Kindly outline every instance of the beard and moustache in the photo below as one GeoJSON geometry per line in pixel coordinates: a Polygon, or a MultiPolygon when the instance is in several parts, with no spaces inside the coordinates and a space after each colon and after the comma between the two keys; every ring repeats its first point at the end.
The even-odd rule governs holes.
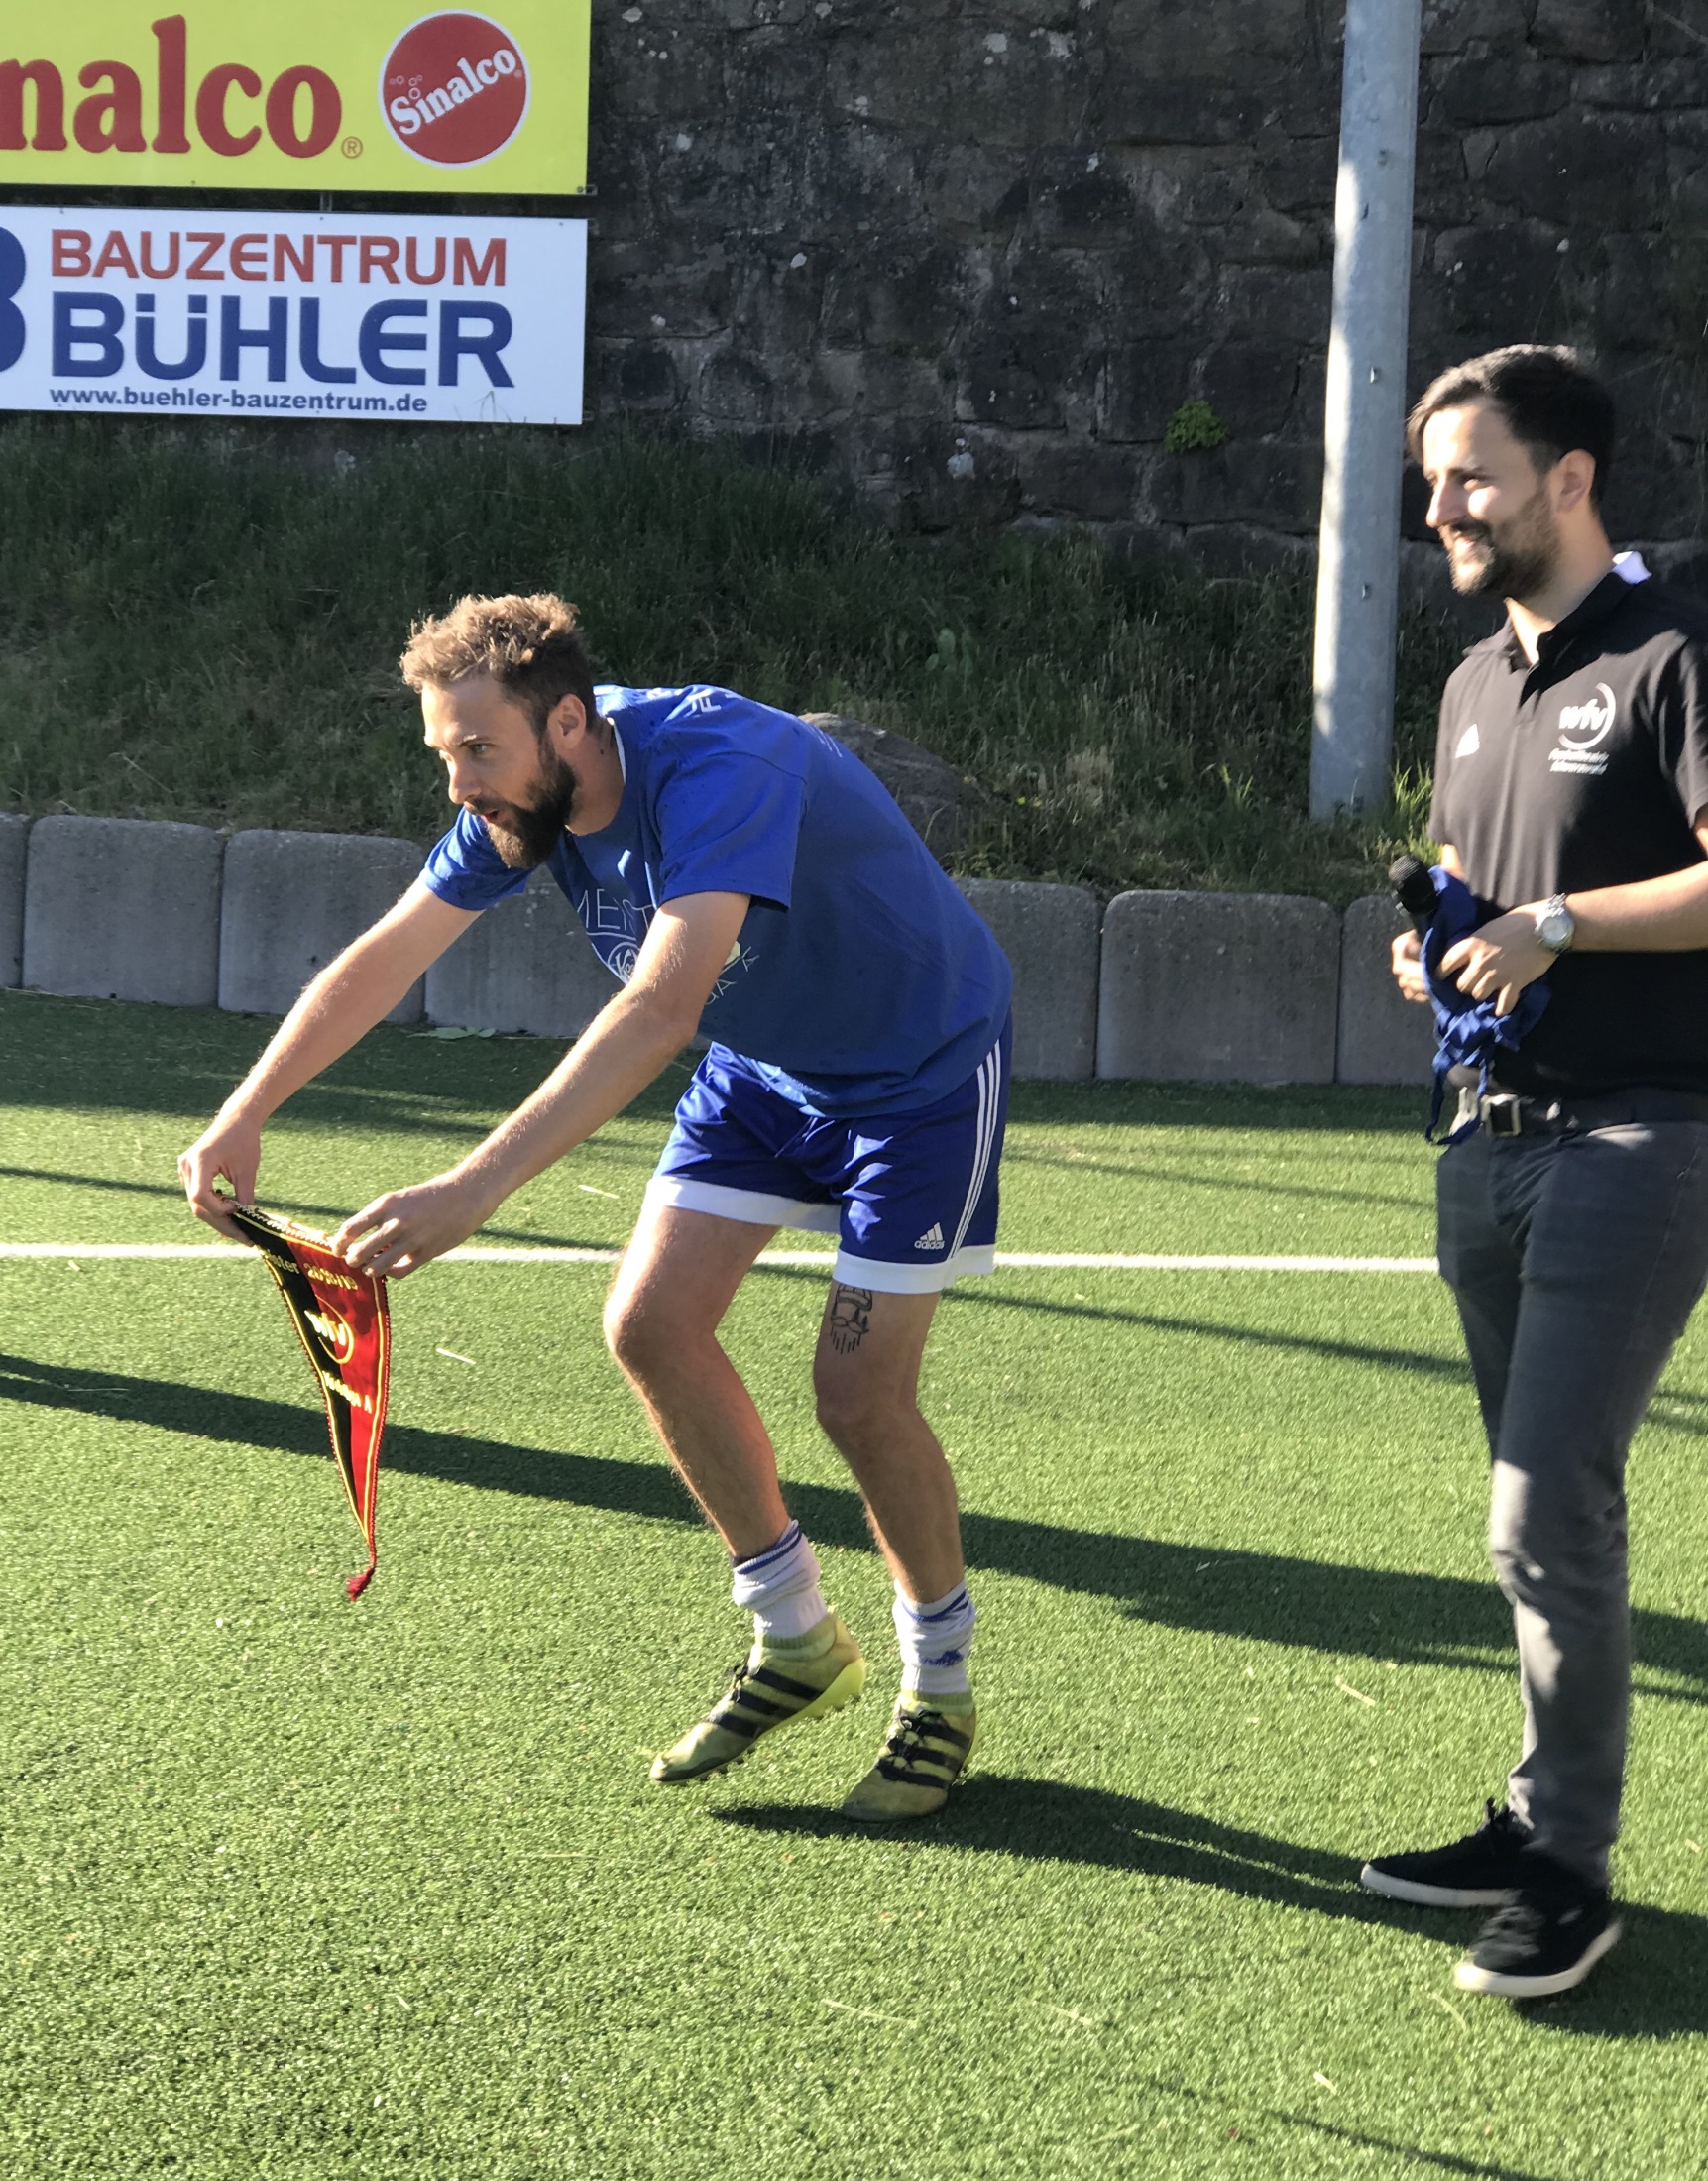
{"type": "Polygon", "coordinates": [[[537,777],[529,801],[506,806],[507,823],[488,816],[484,819],[490,839],[507,868],[528,872],[547,861],[562,836],[575,807],[579,789],[575,772],[564,760],[542,744],[537,777]]]}
{"type": "Polygon", "coordinates": [[[1461,596],[1494,595],[1523,602],[1542,591],[1555,573],[1560,549],[1557,530],[1546,503],[1545,485],[1539,485],[1536,495],[1500,526],[1468,520],[1444,526],[1441,534],[1445,546],[1461,540],[1472,549],[1448,555],[1450,579],[1461,596]]]}

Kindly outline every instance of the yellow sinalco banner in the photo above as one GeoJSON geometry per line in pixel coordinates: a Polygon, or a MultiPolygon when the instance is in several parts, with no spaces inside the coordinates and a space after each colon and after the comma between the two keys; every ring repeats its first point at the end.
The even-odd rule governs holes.
{"type": "Polygon", "coordinates": [[[0,9],[0,184],[434,192],[575,193],[585,188],[590,0],[497,0],[496,14],[461,9],[419,13],[419,0],[191,0],[171,13],[146,0],[60,0],[54,7],[0,9]]]}

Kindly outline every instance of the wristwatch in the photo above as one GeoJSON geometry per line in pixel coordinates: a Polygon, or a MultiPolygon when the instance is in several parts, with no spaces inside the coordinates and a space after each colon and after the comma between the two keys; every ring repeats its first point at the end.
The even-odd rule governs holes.
{"type": "Polygon", "coordinates": [[[1558,956],[1571,948],[1575,935],[1575,920],[1562,894],[1556,893],[1543,904],[1536,917],[1536,934],[1538,942],[1548,953],[1558,956]]]}

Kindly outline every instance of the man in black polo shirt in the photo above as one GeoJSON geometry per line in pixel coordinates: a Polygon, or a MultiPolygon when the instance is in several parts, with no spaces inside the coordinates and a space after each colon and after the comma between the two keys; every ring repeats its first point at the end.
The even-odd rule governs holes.
{"type": "MultiPolygon", "coordinates": [[[[1459,1120],[1481,1124],[1444,1153],[1438,1168],[1438,1260],[1457,1302],[1493,1458],[1491,1551],[1517,1625],[1526,1735],[1504,1806],[1461,1842],[1373,1860],[1361,1875],[1372,1891],[1413,1902],[1499,1908],[1456,1975],[1464,1989],[1533,1998],[1576,1986],[1620,1936],[1608,1887],[1626,1752],[1630,1656],[1624,1473],[1628,1445],[1708,1277],[1708,609],[1614,561],[1598,511],[1615,435],[1611,398],[1567,350],[1520,346],[1492,353],[1440,376],[1414,409],[1407,440],[1432,491],[1428,519],[1445,544],[1456,589],[1504,597],[1509,621],[1454,671],[1442,702],[1431,827],[1445,864],[1475,892],[1488,919],[1442,958],[1461,989],[1509,1014],[1527,985],[1547,978],[1547,1006],[1514,1052],[1502,1052],[1491,1092],[1461,1089],[1459,1120]]],[[[1426,997],[1414,935],[1395,943],[1395,976],[1409,998],[1426,997]]]]}

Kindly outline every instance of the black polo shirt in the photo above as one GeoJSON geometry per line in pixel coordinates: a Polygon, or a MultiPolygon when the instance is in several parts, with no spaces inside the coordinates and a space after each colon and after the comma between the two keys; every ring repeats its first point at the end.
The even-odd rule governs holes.
{"type": "MultiPolygon", "coordinates": [[[[1537,663],[1531,667],[1509,626],[1469,651],[1446,685],[1441,707],[1430,830],[1457,851],[1469,884],[1494,909],[1652,878],[1705,861],[1691,821],[1708,807],[1708,605],[1651,579],[1633,585],[1610,573],[1572,613],[1539,639],[1537,663]]],[[[1497,1072],[1508,1088],[1544,1095],[1650,1087],[1708,1092],[1708,950],[1683,953],[1566,953],[1548,974],[1552,996],[1539,1022],[1497,1072]]]]}

